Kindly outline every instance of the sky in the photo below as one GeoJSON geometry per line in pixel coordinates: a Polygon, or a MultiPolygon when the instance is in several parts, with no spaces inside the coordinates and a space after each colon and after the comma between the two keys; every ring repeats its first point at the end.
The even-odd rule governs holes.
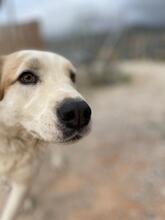
{"type": "Polygon", "coordinates": [[[38,19],[41,23],[42,32],[46,36],[58,35],[67,33],[73,29],[77,30],[81,28],[82,29],[87,27],[93,29],[97,30],[107,28],[111,29],[130,24],[138,23],[142,23],[159,25],[165,25],[165,0],[4,0],[4,4],[0,11],[0,23],[13,22],[19,22],[26,21],[34,19],[38,19]]]}

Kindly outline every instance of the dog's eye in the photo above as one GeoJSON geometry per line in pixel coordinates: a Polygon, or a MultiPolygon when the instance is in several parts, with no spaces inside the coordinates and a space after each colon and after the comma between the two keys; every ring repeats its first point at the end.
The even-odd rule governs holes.
{"type": "Polygon", "coordinates": [[[70,78],[73,83],[77,82],[76,81],[76,74],[72,71],[70,71],[70,78]]]}
{"type": "Polygon", "coordinates": [[[18,80],[19,82],[26,85],[31,84],[36,84],[39,80],[38,76],[33,73],[34,72],[29,71],[25,71],[19,76],[18,80]]]}

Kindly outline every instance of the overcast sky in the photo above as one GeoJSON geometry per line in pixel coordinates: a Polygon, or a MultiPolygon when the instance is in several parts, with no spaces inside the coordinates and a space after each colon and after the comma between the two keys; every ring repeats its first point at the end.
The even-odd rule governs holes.
{"type": "Polygon", "coordinates": [[[128,24],[137,23],[160,24],[165,25],[165,0],[6,0],[6,2],[0,11],[0,22],[4,23],[9,20],[23,21],[32,20],[34,17],[40,20],[42,25],[42,29],[45,35],[49,36],[53,34],[60,34],[68,31],[73,28],[77,28],[82,26],[87,25],[91,26],[96,29],[103,28],[113,28],[121,25],[128,24]],[[15,4],[15,12],[13,16],[10,7],[10,3],[12,4],[13,1],[15,4]]]}

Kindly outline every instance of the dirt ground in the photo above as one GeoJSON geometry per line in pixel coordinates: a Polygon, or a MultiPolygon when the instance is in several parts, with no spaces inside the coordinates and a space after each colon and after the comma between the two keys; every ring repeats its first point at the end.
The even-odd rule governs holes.
{"type": "MultiPolygon", "coordinates": [[[[35,182],[30,198],[26,200],[23,210],[20,213],[18,220],[125,220],[165,220],[165,64],[148,62],[129,62],[120,64],[120,68],[132,78],[131,82],[127,84],[91,89],[88,99],[92,106],[93,112],[93,128],[91,134],[79,143],[72,146],[64,146],[59,149],[54,150],[53,165],[46,160],[42,165],[41,171],[35,182]],[[57,161],[56,153],[61,154],[61,161],[57,161]],[[60,164],[57,169],[55,162],[60,164]]],[[[2,186],[1,194],[3,198],[7,196],[8,190],[5,186],[2,186]]],[[[1,200],[1,207],[5,200],[1,200]]]]}

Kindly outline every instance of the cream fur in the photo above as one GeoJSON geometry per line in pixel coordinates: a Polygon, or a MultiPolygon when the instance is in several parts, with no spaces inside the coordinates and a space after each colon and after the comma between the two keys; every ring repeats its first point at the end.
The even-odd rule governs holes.
{"type": "MultiPolygon", "coordinates": [[[[1,63],[1,81],[0,88],[2,100],[0,102],[0,176],[5,176],[12,183],[17,184],[16,190],[14,192],[18,191],[19,186],[28,186],[36,171],[39,163],[40,153],[44,149],[47,142],[52,142],[59,143],[62,139],[62,134],[57,125],[58,121],[56,115],[56,108],[61,101],[65,98],[83,98],[77,91],[74,86],[69,77],[69,70],[75,71],[75,69],[71,63],[66,59],[54,53],[30,50],[25,51],[20,51],[4,57],[1,63]],[[34,68],[42,81],[37,85],[24,86],[15,80],[21,72],[30,68],[34,68]]],[[[10,205],[1,220],[13,220],[17,211],[13,211],[12,205],[10,205]]],[[[9,203],[12,203],[12,197],[9,203]]]]}

